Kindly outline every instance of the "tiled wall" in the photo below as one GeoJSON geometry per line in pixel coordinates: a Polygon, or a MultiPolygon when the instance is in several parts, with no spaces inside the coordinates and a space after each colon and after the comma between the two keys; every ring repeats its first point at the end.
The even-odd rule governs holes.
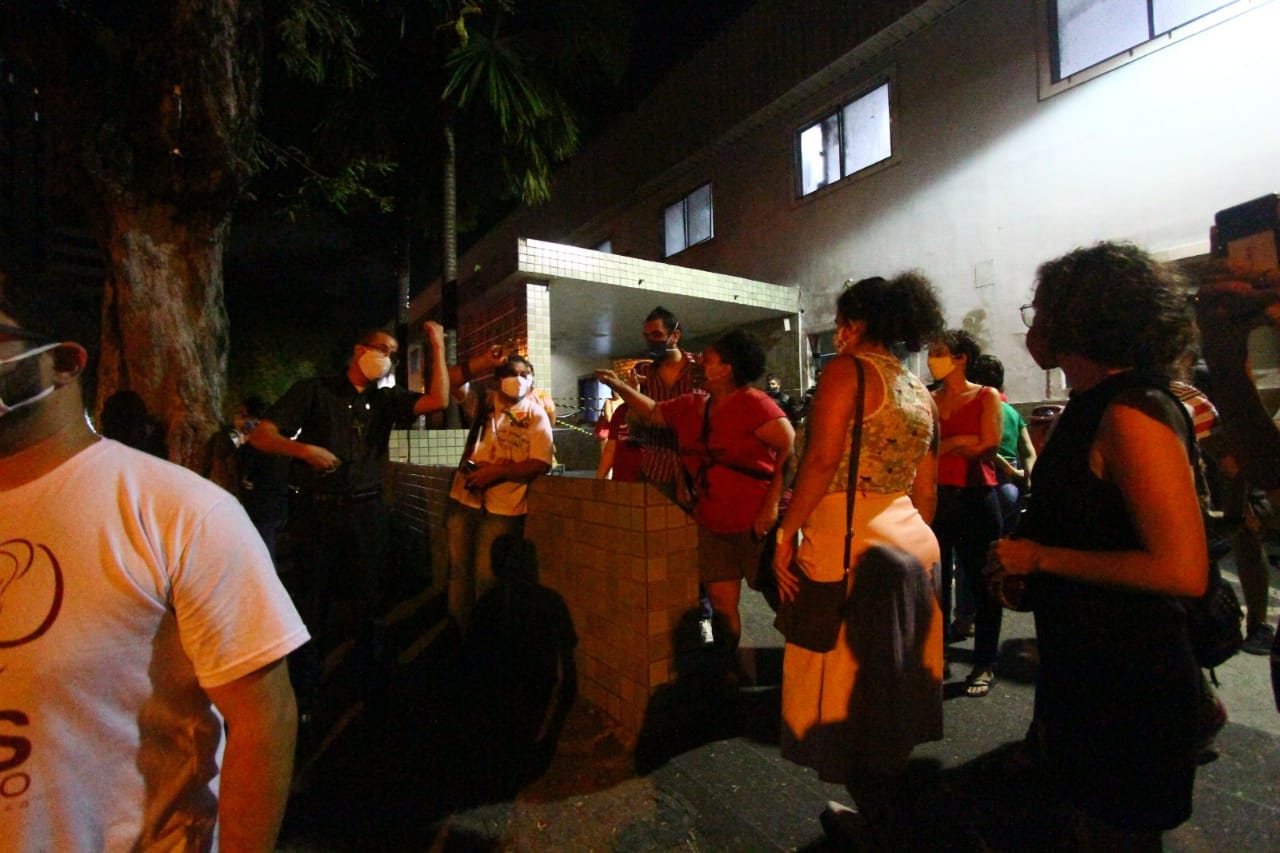
{"type": "Polygon", "coordinates": [[[643,288],[643,281],[662,282],[662,291],[666,292],[793,312],[799,310],[799,289],[727,275],[619,255],[608,254],[561,244],[521,238],[518,245],[518,269],[526,273],[548,277],[569,277],[626,287],[643,288]]]}
{"type": "Polygon", "coordinates": [[[389,442],[389,460],[394,463],[410,463],[418,465],[455,467],[461,458],[468,434],[468,430],[460,429],[444,430],[435,429],[431,430],[393,430],[389,442]]]}
{"type": "Polygon", "coordinates": [[[444,524],[446,499],[456,466],[456,460],[447,467],[392,463],[388,470],[393,498],[392,511],[401,527],[418,540],[420,550],[429,554],[429,565],[424,567],[424,574],[431,579],[431,591],[442,592],[447,584],[448,555],[444,524]]]}
{"type": "Polygon", "coordinates": [[[526,354],[535,367],[537,385],[542,388],[549,389],[553,388],[551,349],[551,327],[550,292],[547,284],[537,283],[529,283],[525,285],[526,307],[526,354]]]}
{"type": "Polygon", "coordinates": [[[528,307],[526,295],[522,288],[509,291],[505,289],[500,293],[487,294],[482,298],[468,300],[460,307],[458,357],[459,362],[474,357],[493,345],[512,345],[517,351],[526,352],[528,346],[527,315],[528,307]]]}
{"type": "MultiPolygon", "coordinates": [[[[633,740],[641,733],[654,691],[675,679],[675,633],[683,618],[698,604],[697,529],[686,514],[649,485],[570,477],[541,477],[531,487],[526,534],[537,546],[542,583],[560,593],[566,600],[579,640],[577,659],[581,696],[609,714],[633,740]]],[[[430,467],[402,464],[392,465],[395,513],[412,520],[413,529],[427,537],[431,553],[433,588],[442,587],[448,570],[443,518],[446,496],[454,469],[452,461],[448,467],[430,467]]]]}
{"type": "Polygon", "coordinates": [[[642,729],[654,690],[674,680],[674,637],[679,623],[698,602],[697,528],[686,514],[649,485],[582,478],[547,477],[534,482],[525,534],[537,544],[542,582],[565,597],[581,643],[577,654],[581,695],[608,713],[634,739],[642,729]]]}

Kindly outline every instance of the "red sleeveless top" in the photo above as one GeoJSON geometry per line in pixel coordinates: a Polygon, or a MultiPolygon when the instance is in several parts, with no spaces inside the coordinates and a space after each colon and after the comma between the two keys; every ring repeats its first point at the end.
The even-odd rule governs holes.
{"type": "MultiPolygon", "coordinates": [[[[965,458],[952,454],[939,455],[937,481],[940,486],[983,486],[994,487],[997,483],[994,461],[990,458],[965,458]]],[[[953,411],[950,417],[940,417],[940,436],[943,440],[955,436],[980,434],[983,392],[979,392],[972,400],[953,411]]]]}

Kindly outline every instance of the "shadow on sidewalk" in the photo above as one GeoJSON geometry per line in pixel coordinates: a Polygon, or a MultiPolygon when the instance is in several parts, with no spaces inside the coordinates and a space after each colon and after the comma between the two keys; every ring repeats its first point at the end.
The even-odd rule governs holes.
{"type": "Polygon", "coordinates": [[[527,785],[544,774],[553,759],[578,688],[573,651],[578,639],[562,596],[538,583],[536,554],[530,541],[515,537],[500,537],[494,546],[494,566],[500,582],[477,602],[465,643],[451,621],[425,652],[398,669],[380,689],[351,706],[345,718],[354,720],[330,744],[300,744],[300,767],[281,838],[287,850],[422,849],[443,816],[485,804],[511,801],[527,785]],[[321,750],[318,760],[306,761],[310,749],[321,750]]]}

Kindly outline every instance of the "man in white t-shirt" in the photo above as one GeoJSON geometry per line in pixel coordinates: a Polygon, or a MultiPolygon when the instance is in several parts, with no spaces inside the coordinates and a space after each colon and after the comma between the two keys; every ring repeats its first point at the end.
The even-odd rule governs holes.
{"type": "Polygon", "coordinates": [[[48,290],[0,279],[0,848],[19,851],[88,850],[271,850],[287,800],[296,731],[296,709],[283,658],[309,636],[277,578],[265,547],[234,497],[189,471],[96,435],[85,417],[80,380],[88,360],[81,333],[48,290]]]}
{"type": "Polygon", "coordinates": [[[490,551],[493,541],[503,534],[522,536],[527,509],[526,494],[529,482],[548,471],[553,461],[553,439],[551,425],[544,407],[532,396],[532,367],[525,357],[513,353],[493,372],[499,388],[482,396],[471,394],[465,384],[456,389],[471,404],[472,430],[450,493],[446,516],[450,560],[449,613],[465,631],[469,624],[471,611],[477,598],[496,583],[491,566],[490,551]]]}

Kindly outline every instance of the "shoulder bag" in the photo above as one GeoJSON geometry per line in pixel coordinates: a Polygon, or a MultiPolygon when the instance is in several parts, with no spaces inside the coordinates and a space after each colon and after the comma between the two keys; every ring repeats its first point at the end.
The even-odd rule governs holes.
{"type": "Polygon", "coordinates": [[[1212,550],[1212,535],[1215,519],[1211,496],[1206,477],[1203,457],[1195,437],[1194,425],[1185,406],[1166,386],[1161,386],[1183,417],[1186,433],[1184,437],[1210,546],[1208,582],[1205,593],[1198,597],[1180,597],[1180,602],[1186,613],[1188,633],[1194,655],[1200,666],[1212,670],[1232,657],[1241,649],[1244,639],[1242,628],[1244,613],[1235,591],[1222,576],[1218,566],[1218,556],[1212,550]]]}
{"type": "Polygon", "coordinates": [[[846,533],[843,558],[843,576],[840,580],[825,582],[811,580],[792,559],[792,571],[799,582],[799,589],[791,600],[781,602],[774,623],[788,643],[818,653],[829,652],[836,646],[840,625],[845,621],[848,601],[848,579],[850,568],[853,533],[853,511],[856,494],[865,397],[865,376],[862,361],[854,357],[859,384],[853,420],[846,500],[846,533]]]}

